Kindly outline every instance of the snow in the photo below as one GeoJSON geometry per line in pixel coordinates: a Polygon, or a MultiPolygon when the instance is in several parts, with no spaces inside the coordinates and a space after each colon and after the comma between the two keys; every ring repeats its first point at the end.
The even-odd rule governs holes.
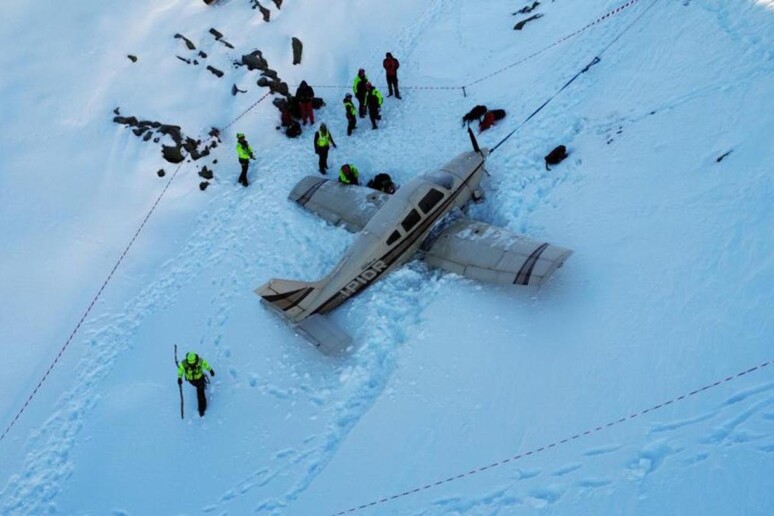
{"type": "Polygon", "coordinates": [[[774,276],[773,144],[774,4],[768,0],[641,0],[594,24],[627,1],[541,2],[542,17],[514,32],[522,4],[452,0],[378,2],[286,0],[267,22],[243,0],[223,0],[214,8],[193,0],[136,0],[121,6],[92,0],[10,2],[0,26],[0,107],[0,284],[4,363],[0,388],[0,514],[333,514],[354,509],[363,514],[771,514],[774,438],[773,300],[774,276]],[[366,178],[385,170],[401,185],[470,148],[459,118],[477,103],[507,110],[508,116],[478,139],[491,148],[547,100],[553,99],[488,158],[484,203],[470,207],[475,218],[574,250],[574,254],[541,290],[484,285],[413,261],[339,308],[332,318],[354,338],[357,346],[343,357],[324,357],[261,305],[252,290],[272,277],[317,280],[331,269],[355,237],[286,201],[293,184],[317,169],[308,130],[296,141],[274,130],[279,114],[267,98],[222,134],[224,142],[208,158],[177,168],[163,161],[158,148],[112,122],[113,111],[179,125],[191,137],[228,124],[266,93],[254,84],[259,75],[230,63],[256,48],[291,85],[305,78],[328,103],[315,117],[327,123],[339,146],[329,156],[332,167],[354,162],[366,178]],[[361,65],[387,96],[380,65],[386,50],[400,59],[401,101],[388,97],[378,132],[362,120],[348,139],[340,100],[361,65]],[[180,421],[172,345],[201,353],[215,368],[207,416],[196,416],[194,388],[184,385],[186,418],[180,421]],[[245,132],[258,157],[248,190],[239,187],[233,147],[235,132],[245,132]],[[566,144],[570,158],[546,172],[541,158],[557,144],[566,144]],[[202,193],[196,170],[214,160],[215,181],[202,193]],[[303,64],[292,66],[291,36],[304,41],[303,64]],[[197,67],[180,62],[200,50],[208,54],[197,67]],[[213,26],[236,48],[230,50],[207,33],[213,26]],[[560,91],[596,55],[601,61],[560,91]],[[194,41],[198,51],[188,51],[176,32],[194,41]],[[220,80],[203,68],[209,64],[227,73],[220,80]],[[520,63],[471,86],[472,82],[523,59],[520,63]],[[249,93],[231,97],[232,83],[249,93]]]}

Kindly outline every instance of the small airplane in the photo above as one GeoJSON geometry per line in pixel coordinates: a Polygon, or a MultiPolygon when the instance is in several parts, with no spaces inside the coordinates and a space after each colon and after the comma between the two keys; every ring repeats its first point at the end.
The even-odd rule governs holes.
{"type": "Polygon", "coordinates": [[[308,282],[274,278],[255,290],[264,303],[281,314],[325,354],[341,352],[351,344],[352,338],[323,316],[418,254],[426,263],[473,279],[500,284],[541,285],[572,254],[571,250],[527,238],[470,218],[462,213],[470,201],[482,199],[479,185],[485,172],[484,164],[490,150],[480,148],[469,129],[474,151],[464,152],[438,170],[426,173],[412,180],[391,195],[367,187],[344,184],[317,176],[306,176],[291,191],[288,198],[334,225],[341,225],[359,236],[331,272],[319,281],[308,282]]]}

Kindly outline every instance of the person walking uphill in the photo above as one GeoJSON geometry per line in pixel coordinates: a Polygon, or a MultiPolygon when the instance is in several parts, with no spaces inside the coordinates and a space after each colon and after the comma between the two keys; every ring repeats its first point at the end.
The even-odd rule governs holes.
{"type": "Polygon", "coordinates": [[[306,125],[308,119],[313,126],[314,124],[314,111],[313,106],[314,92],[313,88],[306,83],[306,81],[302,81],[296,91],[296,97],[298,101],[303,124],[306,125]]]}
{"type": "Polygon", "coordinates": [[[367,87],[367,102],[370,120],[372,124],[372,129],[377,129],[377,120],[381,120],[380,109],[383,102],[383,97],[380,91],[368,82],[367,87]]]}
{"type": "Polygon", "coordinates": [[[326,175],[328,167],[327,159],[331,144],[336,149],[336,144],[325,123],[321,123],[319,130],[314,134],[314,145],[315,153],[318,154],[319,160],[319,170],[321,174],[326,175]]]}
{"type": "Polygon", "coordinates": [[[339,177],[339,182],[340,182],[346,185],[359,185],[359,172],[357,168],[353,165],[349,164],[345,164],[340,168],[339,177]]]}
{"type": "Polygon", "coordinates": [[[237,141],[236,148],[239,161],[241,165],[241,173],[239,177],[239,183],[246,187],[248,186],[247,174],[250,160],[255,158],[253,151],[248,143],[244,134],[242,133],[237,133],[237,141]]]}
{"type": "Polygon", "coordinates": [[[400,65],[399,61],[388,51],[384,60],[383,61],[383,66],[386,72],[386,79],[388,87],[388,97],[392,96],[394,92],[397,99],[401,99],[398,87],[398,82],[397,71],[400,65]]]}
{"type": "Polygon", "coordinates": [[[195,386],[197,390],[198,407],[199,415],[203,416],[207,407],[207,402],[205,394],[205,390],[207,379],[204,374],[205,370],[209,371],[210,375],[214,377],[215,373],[213,369],[208,362],[194,352],[187,352],[186,359],[181,362],[178,367],[178,384],[182,386],[183,374],[189,383],[195,386]]]}
{"type": "Polygon", "coordinates": [[[348,122],[347,132],[348,136],[351,136],[352,132],[356,127],[357,117],[357,110],[354,105],[352,101],[352,94],[348,93],[344,97],[343,103],[345,108],[345,112],[348,122]]]}
{"type": "Polygon", "coordinates": [[[366,98],[367,94],[366,85],[369,81],[365,73],[364,69],[360,68],[353,82],[353,92],[358,100],[359,102],[359,116],[364,119],[366,112],[366,98]]]}

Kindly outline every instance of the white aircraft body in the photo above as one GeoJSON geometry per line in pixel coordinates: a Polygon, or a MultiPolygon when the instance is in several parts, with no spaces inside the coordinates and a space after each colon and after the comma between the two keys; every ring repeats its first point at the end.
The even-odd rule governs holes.
{"type": "Polygon", "coordinates": [[[267,305],[279,312],[326,354],[347,349],[352,339],[323,316],[418,254],[426,263],[475,279],[489,282],[525,285],[540,285],[572,254],[570,250],[524,237],[467,217],[458,210],[480,195],[478,188],[483,175],[487,149],[478,150],[474,141],[475,151],[463,153],[439,169],[416,178],[390,195],[362,186],[348,185],[316,176],[306,176],[294,188],[288,197],[328,221],[360,234],[333,271],[315,283],[274,278],[255,291],[267,305]]]}

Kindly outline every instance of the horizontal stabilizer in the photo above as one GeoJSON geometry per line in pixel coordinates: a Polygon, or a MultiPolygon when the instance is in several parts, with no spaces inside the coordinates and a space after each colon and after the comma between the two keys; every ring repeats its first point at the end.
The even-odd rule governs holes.
{"type": "Polygon", "coordinates": [[[335,355],[343,352],[352,344],[352,338],[346,333],[335,325],[325,316],[317,314],[308,317],[294,327],[297,329],[325,355],[335,355]]]}

